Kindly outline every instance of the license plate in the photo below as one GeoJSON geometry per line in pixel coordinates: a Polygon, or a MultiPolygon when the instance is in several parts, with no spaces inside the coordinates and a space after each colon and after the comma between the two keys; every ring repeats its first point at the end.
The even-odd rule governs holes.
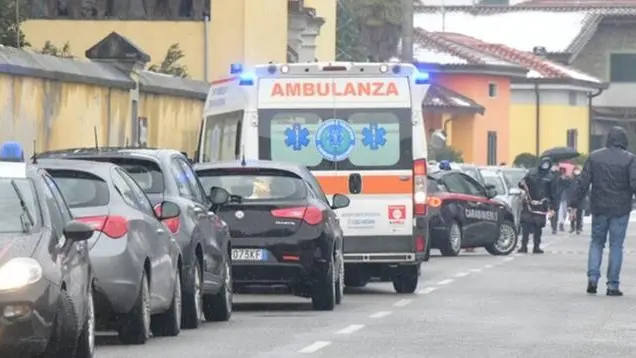
{"type": "Polygon", "coordinates": [[[265,261],[267,258],[267,254],[265,250],[257,249],[232,249],[232,261],[265,261]]]}

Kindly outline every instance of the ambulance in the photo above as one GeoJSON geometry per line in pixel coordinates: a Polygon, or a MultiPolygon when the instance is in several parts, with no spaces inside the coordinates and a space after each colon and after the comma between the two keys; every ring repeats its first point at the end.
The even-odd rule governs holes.
{"type": "Polygon", "coordinates": [[[429,74],[411,64],[387,63],[314,62],[287,64],[264,64],[249,68],[232,64],[229,77],[212,83],[205,105],[196,160],[201,163],[238,159],[289,162],[305,166],[313,173],[325,194],[317,195],[328,198],[336,193],[348,195],[351,201],[350,207],[337,210],[344,236],[345,282],[349,287],[363,287],[374,277],[392,281],[397,293],[411,293],[415,291],[420,273],[420,263],[428,258],[427,188],[427,141],[422,112],[422,102],[429,88],[429,74]]]}

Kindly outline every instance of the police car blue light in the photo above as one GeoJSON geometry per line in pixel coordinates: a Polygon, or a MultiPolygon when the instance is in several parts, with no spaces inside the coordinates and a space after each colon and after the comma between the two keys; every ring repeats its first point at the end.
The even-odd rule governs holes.
{"type": "Polygon", "coordinates": [[[255,75],[251,73],[242,73],[239,77],[239,85],[244,86],[249,86],[254,85],[254,83],[255,75]]]}
{"type": "Polygon", "coordinates": [[[414,81],[416,85],[420,85],[429,83],[430,79],[430,74],[426,72],[416,72],[414,75],[414,81]]]}
{"type": "Polygon", "coordinates": [[[231,64],[230,67],[230,74],[234,75],[239,74],[243,72],[243,68],[242,64],[231,64]]]}
{"type": "Polygon", "coordinates": [[[17,162],[24,162],[25,160],[24,155],[24,151],[20,143],[13,141],[9,141],[2,144],[0,148],[0,161],[17,162]]]}

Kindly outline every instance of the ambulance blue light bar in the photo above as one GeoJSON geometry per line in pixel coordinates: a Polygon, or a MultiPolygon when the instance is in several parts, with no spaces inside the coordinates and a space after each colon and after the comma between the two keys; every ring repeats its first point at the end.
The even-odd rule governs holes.
{"type": "Polygon", "coordinates": [[[15,162],[24,162],[25,160],[24,155],[24,151],[20,143],[13,141],[9,141],[4,143],[0,147],[0,161],[15,162]]]}
{"type": "Polygon", "coordinates": [[[427,84],[430,82],[430,74],[427,72],[422,72],[418,71],[414,73],[414,81],[416,85],[420,85],[427,84]]]}
{"type": "Polygon", "coordinates": [[[233,75],[237,75],[242,73],[243,71],[243,65],[241,64],[231,64],[230,67],[230,74],[233,75]]]}
{"type": "Polygon", "coordinates": [[[241,73],[239,77],[239,85],[242,86],[250,86],[254,85],[255,79],[256,76],[252,73],[241,73]]]}

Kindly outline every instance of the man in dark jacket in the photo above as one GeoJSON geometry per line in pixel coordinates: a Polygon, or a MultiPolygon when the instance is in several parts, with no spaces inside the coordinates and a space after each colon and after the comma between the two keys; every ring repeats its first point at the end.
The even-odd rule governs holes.
{"type": "Polygon", "coordinates": [[[538,168],[529,171],[519,184],[519,187],[525,191],[525,196],[520,220],[522,229],[522,239],[521,248],[517,251],[520,253],[528,253],[528,247],[529,237],[532,233],[534,244],[532,253],[539,254],[545,253],[540,247],[541,243],[542,228],[546,225],[546,213],[554,211],[554,197],[552,189],[552,177],[550,174],[550,169],[552,165],[550,158],[541,158],[538,168]]]}
{"type": "MultiPolygon", "coordinates": [[[[568,213],[570,218],[570,234],[575,232],[578,236],[582,230],[582,225],[583,219],[584,209],[586,205],[587,193],[585,193],[584,197],[575,208],[568,213]]],[[[581,168],[578,164],[573,171],[572,185],[570,185],[567,195],[568,198],[572,197],[576,185],[574,185],[578,179],[581,172],[581,168]]]]}
{"type": "Polygon", "coordinates": [[[632,198],[636,190],[636,156],[627,151],[628,143],[626,131],[620,127],[613,127],[608,134],[605,147],[595,151],[590,154],[577,181],[568,205],[573,208],[579,206],[591,184],[590,207],[592,215],[592,229],[588,260],[588,279],[587,292],[595,295],[600,277],[600,268],[603,255],[603,250],[609,232],[609,244],[610,250],[607,277],[607,296],[622,296],[619,286],[623,254],[623,246],[632,205],[632,198]]]}

